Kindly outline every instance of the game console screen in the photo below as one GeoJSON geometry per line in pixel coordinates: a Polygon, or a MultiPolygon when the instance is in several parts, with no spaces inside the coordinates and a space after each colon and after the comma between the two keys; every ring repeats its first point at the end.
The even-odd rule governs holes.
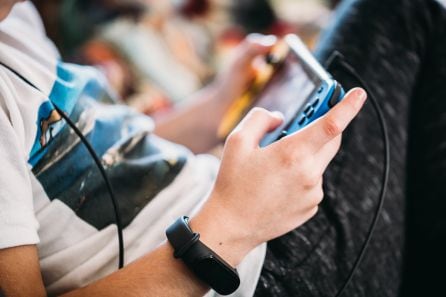
{"type": "Polygon", "coordinates": [[[312,75],[305,70],[305,66],[299,62],[299,58],[290,51],[286,58],[277,69],[274,75],[263,91],[260,95],[255,105],[271,111],[279,111],[283,113],[285,118],[284,123],[289,123],[296,115],[305,103],[307,99],[319,85],[316,77],[309,77],[312,75]]]}

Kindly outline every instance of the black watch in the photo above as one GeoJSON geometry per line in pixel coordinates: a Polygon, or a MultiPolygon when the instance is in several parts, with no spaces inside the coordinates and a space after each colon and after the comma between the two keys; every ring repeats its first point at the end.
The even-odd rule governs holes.
{"type": "Polygon", "coordinates": [[[236,291],[240,284],[240,279],[236,269],[233,268],[213,251],[199,240],[200,235],[192,231],[188,223],[189,219],[186,215],[176,220],[166,231],[166,235],[168,240],[174,249],[174,257],[182,259],[188,268],[193,271],[197,277],[221,295],[228,295],[236,291]]]}

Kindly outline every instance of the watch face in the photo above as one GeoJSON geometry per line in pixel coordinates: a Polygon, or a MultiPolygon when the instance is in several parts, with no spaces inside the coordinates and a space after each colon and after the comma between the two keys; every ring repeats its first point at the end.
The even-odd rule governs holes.
{"type": "Polygon", "coordinates": [[[218,293],[222,295],[227,295],[232,293],[238,288],[240,284],[240,280],[235,270],[227,266],[223,263],[219,261],[213,256],[209,255],[208,257],[202,258],[194,263],[194,270],[197,275],[206,283],[218,293]]]}

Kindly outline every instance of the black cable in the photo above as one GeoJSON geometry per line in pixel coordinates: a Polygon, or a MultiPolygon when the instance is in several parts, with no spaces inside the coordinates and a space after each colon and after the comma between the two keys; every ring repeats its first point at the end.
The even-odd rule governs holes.
{"type": "Polygon", "coordinates": [[[335,297],[341,297],[350,283],[362,260],[369,245],[374,232],[383,207],[388,184],[390,168],[390,145],[387,126],[384,115],[378,102],[368,85],[357,72],[345,59],[339,52],[335,52],[330,58],[328,62],[330,64],[337,62],[348,74],[358,81],[368,94],[368,97],[377,115],[380,128],[383,138],[384,147],[383,151],[384,157],[384,170],[382,176],[382,187],[379,195],[379,199],[376,211],[364,242],[360,251],[345,282],[336,294],[335,297]]]}
{"type": "Polygon", "coordinates": [[[118,266],[120,270],[124,265],[124,249],[123,232],[121,216],[120,217],[118,202],[116,198],[109,179],[100,159],[89,142],[82,133],[66,114],[53,102],[52,103],[57,111],[60,115],[72,129],[77,135],[85,146],[96,164],[102,176],[110,196],[114,210],[118,236],[119,246],[119,262],[118,266]]]}
{"type": "MultiPolygon", "coordinates": [[[[119,260],[118,265],[119,269],[123,268],[124,264],[124,246],[123,233],[122,222],[121,217],[119,211],[119,205],[106,172],[98,156],[89,141],[85,137],[82,133],[66,114],[53,102],[51,102],[56,110],[60,115],[73,130],[77,135],[85,146],[93,159],[99,170],[102,176],[105,183],[111,199],[114,211],[117,228],[118,235],[119,253],[119,260]]],[[[19,73],[14,69],[1,61],[0,60],[0,64],[13,73],[30,86],[41,93],[43,93],[39,88],[25,77],[19,73]]]]}

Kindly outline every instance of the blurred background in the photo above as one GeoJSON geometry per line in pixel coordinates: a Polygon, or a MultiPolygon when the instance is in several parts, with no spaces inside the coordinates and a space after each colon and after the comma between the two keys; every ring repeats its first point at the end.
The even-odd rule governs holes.
{"type": "Polygon", "coordinates": [[[297,33],[311,49],[313,48],[321,31],[328,23],[338,0],[33,0],[43,18],[49,37],[55,42],[65,61],[94,66],[100,69],[108,78],[111,85],[124,101],[138,110],[149,115],[166,110],[183,100],[209,82],[223,65],[233,49],[242,41],[247,34],[255,32],[280,36],[290,33],[297,33]]]}

